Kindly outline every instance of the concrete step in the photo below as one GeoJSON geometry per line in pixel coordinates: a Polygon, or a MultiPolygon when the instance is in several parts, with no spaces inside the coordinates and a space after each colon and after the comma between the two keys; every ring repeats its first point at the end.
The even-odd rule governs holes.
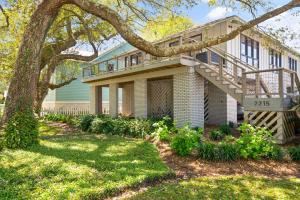
{"type": "Polygon", "coordinates": [[[238,89],[236,89],[235,92],[237,94],[242,94],[244,92],[242,90],[238,89]]]}
{"type": "Polygon", "coordinates": [[[233,85],[229,85],[229,88],[232,89],[237,89],[237,86],[233,85]]]}
{"type": "Polygon", "coordinates": [[[208,73],[212,72],[212,70],[207,68],[206,70],[205,68],[205,72],[208,73]]]}

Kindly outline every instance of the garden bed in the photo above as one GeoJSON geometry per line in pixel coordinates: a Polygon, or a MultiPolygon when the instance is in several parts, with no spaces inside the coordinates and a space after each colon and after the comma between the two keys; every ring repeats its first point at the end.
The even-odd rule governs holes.
{"type": "Polygon", "coordinates": [[[300,178],[300,163],[298,162],[288,161],[290,162],[284,161],[265,160],[249,160],[243,159],[229,162],[211,161],[202,160],[198,158],[196,154],[185,157],[179,156],[173,151],[171,149],[168,143],[155,140],[156,141],[152,141],[157,147],[159,151],[160,155],[162,159],[168,166],[174,170],[177,176],[184,178],[188,178],[206,176],[234,175],[248,175],[270,177],[275,178],[282,178],[295,177],[300,178]]]}

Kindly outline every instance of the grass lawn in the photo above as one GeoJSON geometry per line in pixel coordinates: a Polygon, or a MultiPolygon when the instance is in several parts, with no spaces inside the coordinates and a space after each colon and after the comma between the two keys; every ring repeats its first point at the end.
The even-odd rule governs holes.
{"type": "Polygon", "coordinates": [[[153,145],[140,139],[130,139],[114,136],[90,135],[79,134],[65,135],[55,135],[62,130],[43,125],[41,128],[41,135],[46,137],[42,137],[40,144],[24,150],[5,150],[0,153],[0,199],[70,199],[93,198],[100,198],[110,194],[124,187],[133,186],[143,181],[155,179],[164,176],[169,175],[173,173],[160,159],[157,151],[153,145]]]}
{"type": "Polygon", "coordinates": [[[290,199],[288,200],[299,199],[300,189],[300,179],[270,179],[247,176],[223,176],[221,177],[209,177],[199,178],[181,182],[178,184],[167,184],[154,187],[143,193],[136,195],[131,199],[138,200],[149,199],[163,200],[161,199],[170,200],[174,199],[179,200],[188,200],[211,199],[242,199],[246,200],[255,199],[290,199]]]}

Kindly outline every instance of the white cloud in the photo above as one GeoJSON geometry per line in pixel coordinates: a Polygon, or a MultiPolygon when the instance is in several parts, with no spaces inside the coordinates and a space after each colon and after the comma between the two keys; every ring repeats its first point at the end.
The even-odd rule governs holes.
{"type": "Polygon", "coordinates": [[[207,15],[206,17],[210,19],[210,20],[214,20],[219,19],[224,17],[233,11],[232,10],[231,8],[227,8],[222,6],[218,6],[220,7],[216,7],[211,10],[207,15]]]}
{"type": "Polygon", "coordinates": [[[279,33],[282,34],[289,37],[283,42],[290,47],[292,47],[299,52],[300,52],[300,34],[299,36],[300,30],[300,17],[296,15],[294,15],[290,12],[285,12],[285,13],[270,19],[266,21],[259,25],[269,28],[267,30],[271,28],[271,29],[275,30],[282,29],[282,28],[286,31],[279,33]]]}

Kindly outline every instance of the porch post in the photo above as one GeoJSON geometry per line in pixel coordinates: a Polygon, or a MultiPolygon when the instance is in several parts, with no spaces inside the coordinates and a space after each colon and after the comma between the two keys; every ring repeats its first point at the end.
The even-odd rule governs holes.
{"type": "Polygon", "coordinates": [[[137,118],[147,118],[147,79],[138,79],[134,81],[134,116],[137,118]]]}
{"type": "Polygon", "coordinates": [[[98,114],[99,106],[99,99],[98,90],[98,86],[90,86],[90,114],[98,114]]]}
{"type": "Polygon", "coordinates": [[[111,117],[117,117],[118,115],[118,83],[113,83],[109,85],[109,113],[111,117]]]}

